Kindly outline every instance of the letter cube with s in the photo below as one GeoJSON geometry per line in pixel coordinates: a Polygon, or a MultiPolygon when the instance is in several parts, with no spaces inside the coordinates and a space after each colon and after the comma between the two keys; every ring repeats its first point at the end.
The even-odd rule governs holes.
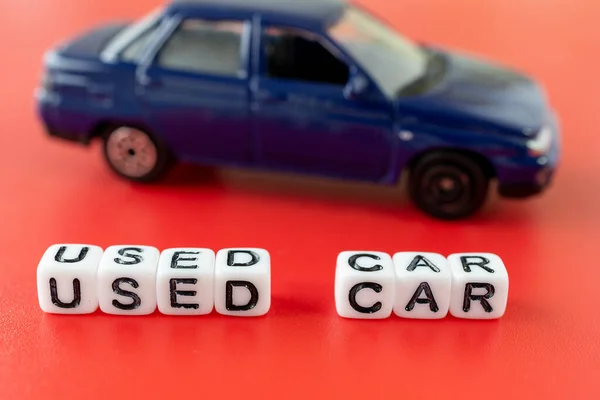
{"type": "Polygon", "coordinates": [[[105,251],[99,265],[97,278],[98,286],[99,306],[104,313],[122,315],[145,315],[153,313],[157,307],[156,292],[156,271],[160,253],[158,249],[150,246],[130,245],[109,246],[105,251]]]}

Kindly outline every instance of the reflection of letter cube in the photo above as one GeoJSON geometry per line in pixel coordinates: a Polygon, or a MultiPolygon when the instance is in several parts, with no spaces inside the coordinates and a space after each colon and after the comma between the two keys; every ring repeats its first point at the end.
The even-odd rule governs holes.
{"type": "Polygon", "coordinates": [[[157,273],[156,283],[157,301],[158,308],[161,313],[171,315],[199,315],[208,314],[213,310],[214,300],[214,272],[215,254],[213,250],[204,248],[174,248],[163,250],[160,256],[157,273]]]}
{"type": "Polygon", "coordinates": [[[156,272],[160,253],[158,249],[148,246],[125,245],[107,247],[98,268],[98,291],[100,308],[105,313],[123,315],[144,315],[153,313],[156,308],[156,272]]]}
{"type": "Polygon", "coordinates": [[[215,283],[215,292],[214,305],[217,312],[224,315],[241,316],[260,316],[265,314],[269,311],[271,304],[271,269],[270,254],[265,249],[249,248],[232,248],[219,250],[216,255],[214,279],[215,283]]]}
{"type": "Polygon", "coordinates": [[[434,253],[400,252],[392,256],[395,269],[396,284],[394,312],[398,317],[425,319],[440,319],[447,316],[450,302],[452,278],[447,259],[443,255],[434,253]]]}
{"type": "Polygon", "coordinates": [[[56,244],[48,248],[39,262],[37,270],[37,282],[39,305],[44,312],[60,314],[87,314],[92,313],[98,309],[97,271],[103,252],[102,248],[97,246],[81,244],[56,244]]]}
{"type": "Polygon", "coordinates": [[[345,251],[338,254],[335,276],[335,297],[336,309],[339,315],[346,318],[367,319],[382,319],[390,316],[394,305],[394,270],[391,256],[387,253],[367,251],[345,251]]]}
{"type": "Polygon", "coordinates": [[[505,266],[501,258],[494,254],[486,253],[460,253],[447,256],[452,274],[452,290],[450,308],[450,312],[454,317],[473,319],[494,319],[503,317],[507,304],[509,285],[509,277],[505,266]]]}

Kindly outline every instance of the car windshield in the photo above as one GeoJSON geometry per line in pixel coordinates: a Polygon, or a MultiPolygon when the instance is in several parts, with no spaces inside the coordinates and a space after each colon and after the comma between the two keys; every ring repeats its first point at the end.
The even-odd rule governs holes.
{"type": "Polygon", "coordinates": [[[146,15],[135,22],[129,25],[115,36],[106,46],[103,51],[102,58],[105,59],[112,59],[127,45],[133,40],[153,26],[157,23],[161,16],[163,11],[163,7],[158,7],[146,15]]]}
{"type": "Polygon", "coordinates": [[[428,56],[418,45],[410,41],[374,17],[356,7],[349,6],[339,21],[329,29],[328,33],[337,43],[341,48],[345,50],[388,96],[392,97],[402,89],[424,75],[427,69],[428,56]]]}

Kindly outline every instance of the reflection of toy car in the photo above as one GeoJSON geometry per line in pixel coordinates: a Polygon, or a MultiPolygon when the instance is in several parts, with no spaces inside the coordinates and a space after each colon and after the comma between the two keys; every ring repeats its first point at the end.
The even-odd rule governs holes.
{"type": "Polygon", "coordinates": [[[229,164],[393,184],[403,170],[409,169],[409,192],[418,207],[439,218],[461,218],[478,210],[486,198],[489,179],[497,178],[502,196],[523,197],[539,193],[548,185],[559,157],[559,139],[555,118],[546,101],[543,89],[526,77],[484,61],[429,46],[412,43],[357,6],[337,0],[303,1],[281,0],[175,0],[136,23],[104,25],[72,39],[46,55],[44,83],[37,93],[39,112],[50,135],[85,143],[96,137],[103,138],[105,159],[115,172],[136,182],[157,179],[174,160],[208,164],[229,164]]]}

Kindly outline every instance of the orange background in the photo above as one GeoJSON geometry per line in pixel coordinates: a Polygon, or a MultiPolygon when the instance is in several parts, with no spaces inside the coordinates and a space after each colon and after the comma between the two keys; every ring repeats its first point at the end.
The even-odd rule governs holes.
{"type": "Polygon", "coordinates": [[[600,320],[598,311],[600,207],[600,2],[579,0],[393,0],[362,2],[390,19],[397,28],[412,37],[471,51],[525,70],[544,83],[561,117],[564,135],[563,161],[553,188],[540,198],[526,201],[501,201],[494,197],[485,211],[474,219],[449,224],[433,220],[414,210],[401,190],[307,178],[223,169],[208,172],[192,167],[178,168],[167,182],[145,188],[116,179],[103,164],[98,146],[87,149],[47,138],[34,114],[33,90],[40,78],[42,51],[95,23],[139,16],[157,5],[156,1],[4,0],[0,1],[0,124],[0,395],[1,399],[74,398],[272,398],[513,398],[600,399],[600,320]],[[136,243],[164,248],[174,246],[228,247],[259,246],[272,253],[273,307],[265,318],[241,319],[212,315],[205,317],[117,317],[100,314],[70,317],[43,314],[38,307],[35,272],[39,259],[49,244],[78,241],[100,245],[136,243]],[[402,320],[396,317],[381,321],[342,320],[335,312],[333,290],[335,259],[340,250],[464,252],[485,251],[501,255],[509,271],[511,288],[506,316],[498,321],[468,321],[449,318],[439,321],[402,320]]]}

